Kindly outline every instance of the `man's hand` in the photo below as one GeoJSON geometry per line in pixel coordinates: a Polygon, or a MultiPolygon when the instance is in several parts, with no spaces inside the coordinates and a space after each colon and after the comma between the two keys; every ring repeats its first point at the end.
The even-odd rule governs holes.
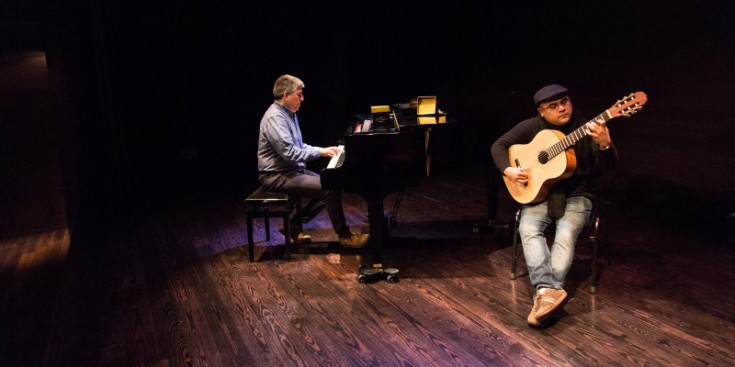
{"type": "Polygon", "coordinates": [[[340,151],[338,147],[334,146],[330,147],[322,148],[320,152],[320,155],[324,157],[328,157],[330,158],[335,156],[339,154],[340,151]]]}
{"type": "Polygon", "coordinates": [[[593,122],[587,122],[587,129],[590,136],[594,141],[602,147],[608,147],[612,144],[610,135],[607,127],[604,120],[600,120],[593,122]]]}
{"type": "Polygon", "coordinates": [[[522,185],[528,182],[528,174],[527,172],[528,168],[515,167],[509,166],[503,171],[503,175],[504,175],[513,182],[519,185],[522,185]]]}

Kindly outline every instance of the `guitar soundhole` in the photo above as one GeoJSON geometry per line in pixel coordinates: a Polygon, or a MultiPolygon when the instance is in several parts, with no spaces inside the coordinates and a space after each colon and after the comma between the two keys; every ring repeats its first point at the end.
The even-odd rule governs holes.
{"type": "Polygon", "coordinates": [[[541,151],[538,156],[538,159],[541,164],[544,164],[548,162],[549,161],[549,157],[547,152],[545,151],[541,151]]]}

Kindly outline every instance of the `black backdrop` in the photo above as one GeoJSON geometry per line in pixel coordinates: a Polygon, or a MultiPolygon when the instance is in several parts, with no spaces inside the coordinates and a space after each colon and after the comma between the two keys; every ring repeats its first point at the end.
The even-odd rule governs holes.
{"type": "MultiPolygon", "coordinates": [[[[259,4],[231,1],[91,2],[79,0],[50,6],[46,17],[49,63],[68,106],[68,118],[64,125],[66,181],[71,188],[70,201],[81,217],[93,218],[129,209],[136,204],[181,202],[206,194],[218,193],[235,198],[245,194],[256,185],[256,136],[260,117],[272,99],[270,92],[275,77],[288,72],[306,81],[305,101],[299,114],[306,141],[315,145],[331,145],[339,138],[352,114],[365,112],[370,105],[403,102],[417,95],[438,95],[440,106],[462,121],[462,132],[454,137],[458,154],[480,159],[485,145],[476,138],[490,139],[534,112],[530,97],[536,89],[554,81],[574,89],[576,106],[584,106],[589,116],[600,112],[623,94],[644,89],[651,98],[650,106],[637,125],[622,125],[615,133],[629,143],[618,144],[634,152],[687,139],[689,132],[670,125],[672,117],[691,127],[705,110],[709,121],[725,121],[733,83],[733,33],[729,24],[734,8],[730,1],[704,1],[694,6],[663,1],[602,3],[579,1],[545,2],[424,3],[310,2],[259,4]]],[[[716,123],[696,133],[701,136],[693,150],[716,146],[727,164],[732,163],[732,149],[721,133],[725,124],[716,123]]],[[[628,174],[648,171],[664,178],[676,178],[675,169],[661,166],[659,156],[638,160],[628,174]]],[[[712,189],[732,188],[731,181],[712,189]]],[[[682,185],[698,183],[684,179],[682,185]]]]}

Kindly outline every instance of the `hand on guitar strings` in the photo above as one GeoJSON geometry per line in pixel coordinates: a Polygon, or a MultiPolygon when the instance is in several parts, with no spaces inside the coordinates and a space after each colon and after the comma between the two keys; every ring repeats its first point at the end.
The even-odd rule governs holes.
{"type": "Polygon", "coordinates": [[[525,184],[528,180],[528,174],[527,172],[528,168],[516,167],[508,166],[502,173],[511,181],[515,183],[520,186],[525,184]]]}
{"type": "Polygon", "coordinates": [[[604,120],[600,118],[594,121],[591,121],[586,123],[589,136],[598,144],[602,147],[607,147],[611,145],[611,139],[609,131],[604,120]]]}

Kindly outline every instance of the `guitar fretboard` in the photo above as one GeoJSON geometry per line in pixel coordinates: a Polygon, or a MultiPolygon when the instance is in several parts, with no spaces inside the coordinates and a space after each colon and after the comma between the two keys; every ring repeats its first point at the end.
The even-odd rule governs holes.
{"type": "MultiPolygon", "coordinates": [[[[589,130],[587,127],[587,122],[561,140],[539,153],[539,160],[543,162],[547,161],[557,155],[562,153],[575,144],[581,139],[589,134],[589,130]]],[[[598,121],[602,120],[606,122],[612,119],[612,117],[608,110],[606,110],[588,122],[600,123],[598,121]]]]}

